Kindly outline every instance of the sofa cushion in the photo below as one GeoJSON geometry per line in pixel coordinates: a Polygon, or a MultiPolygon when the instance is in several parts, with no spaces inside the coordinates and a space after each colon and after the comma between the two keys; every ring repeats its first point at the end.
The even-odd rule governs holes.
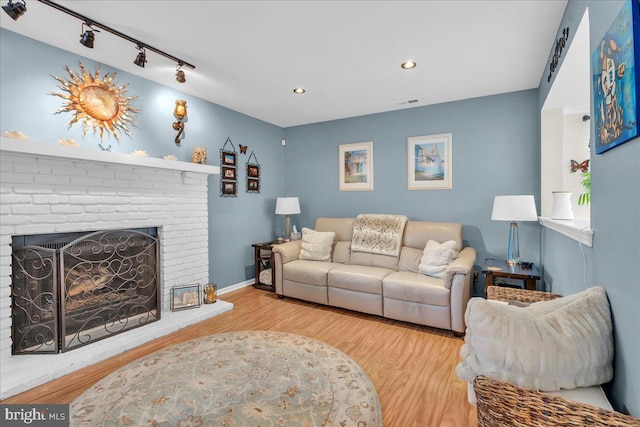
{"type": "Polygon", "coordinates": [[[299,257],[302,260],[325,261],[331,261],[332,247],[335,236],[335,233],[330,231],[324,232],[318,232],[303,226],[302,233],[302,240],[301,249],[299,257]]]}
{"type": "Polygon", "coordinates": [[[445,288],[443,279],[441,279],[405,271],[391,273],[383,279],[383,293],[386,298],[391,298],[404,301],[448,307],[450,303],[450,290],[445,288]]]}
{"type": "Polygon", "coordinates": [[[341,265],[330,270],[328,277],[328,283],[329,287],[333,287],[355,291],[377,294],[382,294],[382,282],[385,277],[394,272],[393,270],[377,267],[354,265],[341,265]]]}
{"type": "Polygon", "coordinates": [[[336,263],[305,260],[295,260],[283,265],[283,277],[284,279],[296,282],[319,286],[327,286],[327,282],[328,272],[332,269],[341,265],[336,263]]]}
{"type": "Polygon", "coordinates": [[[461,379],[470,383],[478,374],[524,387],[545,391],[550,391],[603,384],[611,380],[613,376],[613,336],[609,305],[604,287],[592,287],[580,293],[548,301],[536,302],[525,308],[496,303],[479,298],[472,298],[468,304],[465,316],[467,327],[464,345],[461,349],[462,362],[458,365],[456,371],[461,379]]]}
{"type": "Polygon", "coordinates": [[[351,245],[351,241],[339,241],[335,242],[333,246],[332,261],[337,263],[348,264],[350,259],[351,245]]]}
{"type": "Polygon", "coordinates": [[[355,265],[375,267],[380,267],[393,270],[397,270],[398,266],[398,261],[399,257],[377,254],[362,252],[358,252],[352,251],[350,255],[349,262],[351,265],[355,265]]]}
{"type": "Polygon", "coordinates": [[[355,218],[334,218],[320,217],[316,219],[314,230],[319,231],[332,231],[336,233],[335,240],[338,241],[346,241],[351,242],[352,238],[353,226],[355,218]]]}
{"type": "Polygon", "coordinates": [[[456,242],[452,240],[441,243],[433,240],[429,240],[426,245],[420,261],[419,268],[420,273],[434,277],[440,278],[444,277],[444,272],[447,266],[457,255],[457,251],[455,250],[456,242]]]}
{"type": "Polygon", "coordinates": [[[420,260],[423,254],[423,249],[417,249],[407,246],[403,246],[400,256],[398,264],[398,271],[408,271],[416,273],[419,273],[419,266],[420,260]]]}
{"type": "Polygon", "coordinates": [[[462,224],[458,223],[431,222],[423,221],[408,221],[405,227],[403,246],[407,246],[418,249],[423,250],[429,240],[434,240],[440,242],[452,240],[456,241],[456,250],[461,251],[463,246],[462,231],[462,224]]]}

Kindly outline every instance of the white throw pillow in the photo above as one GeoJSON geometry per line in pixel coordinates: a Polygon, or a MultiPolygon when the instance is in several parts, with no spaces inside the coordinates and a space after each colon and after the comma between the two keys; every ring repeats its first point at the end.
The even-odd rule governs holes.
{"type": "Polygon", "coordinates": [[[429,240],[426,245],[419,266],[420,273],[434,277],[443,278],[446,267],[449,264],[457,257],[458,253],[455,249],[456,245],[456,242],[452,240],[442,243],[433,240],[429,240]]]}
{"type": "Polygon", "coordinates": [[[335,237],[335,232],[319,232],[306,228],[302,228],[302,236],[301,249],[299,259],[319,261],[331,261],[331,254],[333,241],[335,237]]]}
{"type": "Polygon", "coordinates": [[[612,363],[614,352],[612,326],[609,305],[604,287],[593,287],[577,294],[548,301],[536,302],[525,308],[488,301],[482,298],[472,298],[469,302],[465,313],[466,329],[465,342],[460,352],[463,361],[457,365],[456,372],[463,381],[472,382],[476,376],[482,375],[528,388],[544,391],[552,391],[598,385],[610,381],[614,375],[612,363]]]}

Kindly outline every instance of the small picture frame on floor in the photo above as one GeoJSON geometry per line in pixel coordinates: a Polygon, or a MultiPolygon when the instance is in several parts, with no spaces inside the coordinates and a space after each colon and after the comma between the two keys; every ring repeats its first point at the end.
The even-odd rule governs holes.
{"type": "Polygon", "coordinates": [[[200,307],[201,301],[200,284],[191,284],[193,285],[178,286],[171,288],[171,310],[176,311],[200,307]]]}

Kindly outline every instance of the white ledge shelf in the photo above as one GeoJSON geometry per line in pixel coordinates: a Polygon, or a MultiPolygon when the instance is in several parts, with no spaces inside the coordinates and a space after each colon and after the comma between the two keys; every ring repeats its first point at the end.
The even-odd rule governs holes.
{"type": "Polygon", "coordinates": [[[539,220],[540,224],[545,227],[555,231],[581,243],[588,247],[592,247],[593,235],[593,231],[590,227],[590,221],[584,221],[562,220],[557,220],[546,217],[540,217],[539,220]]]}
{"type": "Polygon", "coordinates": [[[113,164],[188,172],[216,175],[220,173],[219,166],[206,165],[148,157],[136,156],[129,154],[93,150],[77,147],[61,146],[57,144],[36,142],[32,141],[0,137],[0,152],[17,154],[38,157],[58,158],[70,160],[77,160],[101,163],[113,164]]]}

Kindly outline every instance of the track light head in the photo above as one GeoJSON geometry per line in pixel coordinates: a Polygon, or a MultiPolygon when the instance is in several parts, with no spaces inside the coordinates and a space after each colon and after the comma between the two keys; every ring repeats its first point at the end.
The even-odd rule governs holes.
{"type": "Polygon", "coordinates": [[[1,7],[13,20],[17,20],[21,16],[27,11],[26,4],[24,1],[14,3],[10,0],[8,0],[7,5],[1,7]]]}
{"type": "Polygon", "coordinates": [[[95,35],[94,32],[99,32],[99,30],[95,30],[90,27],[91,23],[86,23],[86,24],[89,28],[90,29],[84,30],[85,24],[84,22],[82,25],[82,30],[83,32],[81,36],[80,43],[85,46],[89,48],[93,48],[94,46],[95,35]]]}
{"type": "Polygon", "coordinates": [[[146,53],[143,47],[139,45],[137,47],[140,51],[137,55],[136,59],[132,62],[136,65],[143,68],[145,67],[146,59],[146,53]]]}
{"type": "Polygon", "coordinates": [[[93,31],[89,30],[86,30],[82,35],[80,41],[81,44],[89,48],[93,48],[94,46],[94,42],[95,36],[93,31]]]}
{"type": "Polygon", "coordinates": [[[185,72],[180,68],[184,65],[181,63],[177,64],[176,79],[179,83],[185,83],[186,81],[186,79],[185,72]]]}

